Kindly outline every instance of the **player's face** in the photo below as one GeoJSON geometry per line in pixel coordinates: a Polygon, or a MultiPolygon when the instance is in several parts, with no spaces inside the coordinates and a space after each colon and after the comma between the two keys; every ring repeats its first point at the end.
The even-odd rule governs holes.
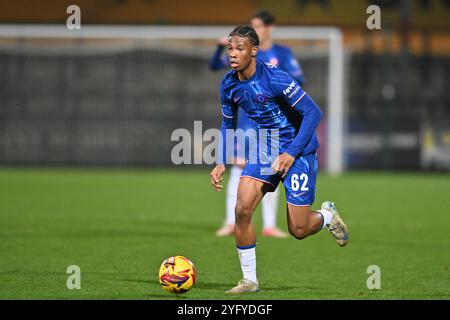
{"type": "Polygon", "coordinates": [[[267,41],[271,36],[272,26],[266,26],[260,18],[254,18],[252,19],[251,20],[251,25],[255,30],[258,35],[261,44],[267,41]]]}
{"type": "Polygon", "coordinates": [[[241,37],[236,35],[229,37],[228,48],[228,54],[230,62],[230,65],[233,70],[240,71],[245,70],[250,64],[253,58],[256,57],[257,51],[257,47],[253,46],[250,40],[246,37],[241,37]]]}

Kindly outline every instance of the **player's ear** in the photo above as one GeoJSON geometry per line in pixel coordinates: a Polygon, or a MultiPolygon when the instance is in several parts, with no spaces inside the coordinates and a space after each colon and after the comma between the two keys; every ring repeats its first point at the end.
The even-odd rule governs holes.
{"type": "Polygon", "coordinates": [[[258,47],[254,46],[252,49],[252,57],[256,57],[258,51],[258,47]]]}

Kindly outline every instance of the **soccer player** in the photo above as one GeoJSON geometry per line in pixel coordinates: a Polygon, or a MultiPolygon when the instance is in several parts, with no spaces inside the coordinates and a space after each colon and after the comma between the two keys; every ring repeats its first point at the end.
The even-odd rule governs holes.
{"type": "Polygon", "coordinates": [[[263,62],[256,58],[258,51],[259,39],[255,30],[249,26],[238,26],[229,35],[228,52],[231,69],[224,77],[220,86],[220,98],[222,106],[221,145],[216,165],[210,174],[212,186],[217,192],[222,189],[221,183],[225,169],[227,143],[226,130],[235,130],[235,119],[239,108],[243,109],[259,130],[265,129],[278,130],[279,151],[273,162],[268,164],[258,157],[256,163],[247,163],[240,178],[235,213],[236,217],[234,234],[243,277],[228,293],[254,292],[259,290],[259,284],[256,273],[256,235],[252,219],[253,212],[266,193],[275,190],[281,181],[286,189],[288,229],[291,235],[298,239],[303,239],[318,232],[323,228],[327,228],[340,246],[345,246],[348,241],[348,229],[339,215],[333,202],[325,200],[319,210],[313,211],[311,207],[315,199],[315,185],[318,166],[316,150],[319,146],[315,131],[322,117],[322,112],[313,100],[289,74],[274,66],[263,62]],[[269,167],[274,173],[267,172],[265,166],[269,167]]]}
{"type": "MultiPolygon", "coordinates": [[[[257,57],[263,61],[279,67],[283,70],[287,72],[302,85],[304,82],[303,73],[300,65],[295,57],[289,48],[281,45],[275,44],[272,38],[275,18],[269,11],[258,11],[251,16],[250,23],[257,33],[260,40],[260,44],[257,57]]],[[[227,186],[226,219],[222,227],[215,234],[221,236],[231,235],[234,230],[235,213],[234,210],[237,198],[237,190],[239,179],[246,161],[241,157],[237,157],[234,166],[231,168],[229,181],[227,186]]],[[[269,193],[262,201],[263,227],[262,236],[284,238],[288,235],[281,231],[276,225],[276,219],[279,193],[277,188],[273,193],[269,193]]],[[[220,40],[216,50],[210,62],[210,70],[220,70],[229,66],[229,61],[227,55],[223,55],[223,50],[228,43],[228,39],[226,38],[220,40]]],[[[247,117],[243,111],[238,113],[237,128],[245,130],[252,127],[252,122],[247,117]]],[[[244,148],[237,144],[236,148],[244,148]]]]}

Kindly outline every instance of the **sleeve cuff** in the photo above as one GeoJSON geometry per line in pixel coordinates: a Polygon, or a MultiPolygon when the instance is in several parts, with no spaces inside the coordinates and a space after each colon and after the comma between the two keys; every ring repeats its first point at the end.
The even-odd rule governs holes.
{"type": "Polygon", "coordinates": [[[302,151],[296,152],[297,151],[290,149],[292,148],[288,148],[285,152],[292,156],[292,157],[297,158],[298,155],[301,154],[302,151]]]}

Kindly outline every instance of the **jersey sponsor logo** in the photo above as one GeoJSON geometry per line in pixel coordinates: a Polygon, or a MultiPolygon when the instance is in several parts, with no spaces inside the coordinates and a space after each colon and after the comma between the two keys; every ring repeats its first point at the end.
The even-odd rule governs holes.
{"type": "Polygon", "coordinates": [[[300,89],[300,87],[296,87],[294,91],[288,95],[288,98],[292,98],[292,96],[294,96],[300,89]]]}
{"type": "Polygon", "coordinates": [[[289,85],[285,90],[283,90],[284,95],[288,95],[296,85],[295,81],[292,81],[289,85]]]}

